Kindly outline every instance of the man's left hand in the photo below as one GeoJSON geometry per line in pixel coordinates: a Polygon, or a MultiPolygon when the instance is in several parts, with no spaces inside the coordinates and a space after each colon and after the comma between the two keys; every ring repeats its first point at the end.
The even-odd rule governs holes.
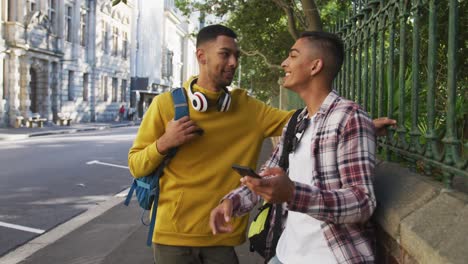
{"type": "Polygon", "coordinates": [[[247,186],[250,190],[259,195],[266,201],[272,203],[278,203],[287,202],[293,199],[294,191],[295,187],[294,184],[280,167],[276,167],[274,168],[268,168],[263,171],[260,175],[268,178],[257,179],[252,177],[246,176],[241,179],[241,182],[247,186]]]}

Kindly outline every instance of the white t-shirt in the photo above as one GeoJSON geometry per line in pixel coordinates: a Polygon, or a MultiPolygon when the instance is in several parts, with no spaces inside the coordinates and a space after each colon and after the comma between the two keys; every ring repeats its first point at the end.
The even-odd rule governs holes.
{"type": "MultiPolygon", "coordinates": [[[[282,263],[289,264],[309,264],[313,263],[328,264],[336,264],[336,260],[332,252],[328,246],[320,226],[322,222],[306,214],[292,211],[289,211],[285,228],[280,238],[276,249],[277,257],[282,263]]],[[[295,151],[289,155],[289,176],[292,181],[313,185],[312,175],[313,161],[311,157],[311,141],[316,132],[316,128],[314,124],[315,114],[311,119],[309,126],[305,131],[299,144],[295,151]]]]}

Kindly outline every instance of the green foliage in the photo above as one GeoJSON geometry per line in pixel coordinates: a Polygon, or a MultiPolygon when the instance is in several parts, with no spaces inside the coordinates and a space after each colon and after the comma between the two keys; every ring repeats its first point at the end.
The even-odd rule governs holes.
{"type": "Polygon", "coordinates": [[[344,18],[347,14],[347,13],[351,6],[351,1],[338,1],[320,0],[316,0],[317,7],[320,11],[320,16],[324,26],[324,31],[333,31],[333,29],[338,23],[340,18],[344,18]]]}
{"type": "MultiPolygon", "coordinates": [[[[412,126],[411,91],[413,84],[412,54],[414,18],[418,16],[420,22],[419,41],[419,61],[414,63],[420,66],[416,75],[419,81],[417,129],[421,134],[418,140],[423,146],[426,142],[426,134],[430,131],[427,113],[428,106],[435,109],[434,132],[438,139],[437,146],[443,147],[442,141],[447,131],[448,88],[448,23],[449,19],[448,0],[436,1],[437,22],[435,88],[435,103],[427,102],[428,82],[428,61],[429,53],[428,49],[429,35],[428,30],[429,22],[428,1],[394,1],[382,1],[387,5],[405,3],[410,17],[405,20],[406,28],[406,36],[400,36],[399,11],[392,17],[387,17],[384,29],[379,28],[377,33],[378,39],[383,29],[384,37],[384,60],[380,62],[377,54],[377,83],[379,79],[380,67],[385,67],[384,73],[383,102],[382,108],[384,115],[391,113],[387,107],[389,79],[393,79],[393,102],[392,117],[398,119],[401,110],[405,115],[398,125],[405,127],[407,143],[409,142],[412,126]],[[394,64],[389,66],[389,26],[390,21],[395,21],[394,64]],[[407,60],[403,71],[404,87],[399,87],[399,61],[401,53],[406,53],[407,60]],[[412,6],[415,2],[421,4],[421,10],[416,15],[412,6]],[[399,42],[401,37],[405,38],[406,46],[400,49],[399,42]],[[400,93],[404,93],[404,109],[400,103],[400,93]],[[394,76],[388,76],[388,67],[393,67],[394,76]]],[[[187,14],[198,10],[203,14],[212,14],[226,19],[225,24],[235,30],[239,36],[239,44],[243,51],[250,52],[254,51],[262,54],[267,58],[268,62],[261,56],[242,56],[240,86],[249,90],[264,101],[270,101],[273,105],[295,107],[300,100],[284,89],[280,95],[278,81],[283,73],[278,67],[272,67],[268,64],[280,65],[294,41],[288,30],[288,20],[284,10],[275,4],[281,2],[289,4],[293,11],[299,31],[303,29],[298,25],[304,25],[305,16],[299,0],[276,1],[272,0],[176,0],[177,6],[187,14]]],[[[468,60],[464,59],[468,56],[468,32],[463,26],[467,24],[468,16],[464,15],[468,9],[468,1],[458,1],[459,9],[459,16],[457,38],[457,84],[455,108],[456,135],[461,141],[461,154],[465,161],[468,155],[468,105],[466,101],[468,97],[468,60]]],[[[371,3],[371,1],[314,0],[319,9],[324,31],[336,31],[338,24],[343,25],[345,20],[350,22],[353,15],[362,11],[362,7],[371,3]]],[[[368,77],[367,87],[371,88],[371,40],[368,39],[369,54],[368,77]]],[[[424,167],[420,161],[409,160],[418,167],[424,167]]],[[[354,34],[346,36],[347,48],[354,34]]],[[[375,97],[368,100],[377,100],[379,91],[375,91],[375,97]]],[[[380,40],[378,40],[376,51],[379,55],[380,40]]],[[[366,66],[362,64],[362,75],[366,66]]],[[[363,102],[367,107],[370,102],[363,102]]],[[[390,137],[385,140],[393,141],[390,137]]],[[[375,118],[377,113],[372,113],[375,118]]],[[[358,26],[364,26],[363,22],[358,26]]]]}
{"type": "MultiPolygon", "coordinates": [[[[287,56],[289,48],[293,45],[293,41],[288,32],[286,26],[286,21],[281,10],[267,1],[261,0],[252,0],[237,8],[236,13],[232,13],[226,24],[235,30],[239,36],[239,44],[242,50],[248,52],[258,51],[265,56],[270,64],[279,65],[287,56]]],[[[244,53],[241,60],[242,66],[242,83],[236,84],[250,90],[261,100],[267,100],[272,95],[277,94],[279,88],[278,84],[278,80],[282,74],[282,70],[268,66],[262,56],[249,56],[244,53]]]]}
{"type": "MultiPolygon", "coordinates": [[[[278,96],[279,90],[278,80],[283,74],[279,67],[281,63],[287,56],[289,49],[294,44],[294,39],[288,31],[287,17],[283,9],[279,8],[273,0],[208,0],[204,1],[176,0],[176,6],[186,15],[198,11],[204,14],[209,14],[226,18],[225,24],[235,30],[239,37],[239,43],[242,51],[261,53],[264,57],[258,55],[248,56],[243,52],[241,62],[241,83],[233,83],[249,90],[261,100],[266,101],[278,96]],[[267,58],[267,63],[264,58],[267,58]]],[[[337,15],[344,15],[346,8],[350,5],[350,1],[328,0],[316,0],[317,7],[321,10],[322,21],[325,29],[330,29],[335,26],[337,15]]],[[[297,26],[299,31],[304,30],[300,26],[299,20],[304,20],[304,13],[299,0],[286,1],[292,6],[296,17],[297,26]]]]}
{"type": "Polygon", "coordinates": [[[118,4],[122,2],[122,3],[127,4],[127,0],[111,0],[112,4],[112,6],[118,5],[118,4]]]}

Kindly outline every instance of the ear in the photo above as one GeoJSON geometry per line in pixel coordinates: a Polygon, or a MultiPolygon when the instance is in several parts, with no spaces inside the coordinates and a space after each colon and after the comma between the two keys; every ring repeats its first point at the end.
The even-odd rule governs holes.
{"type": "Polygon", "coordinates": [[[199,48],[199,49],[196,50],[196,54],[197,60],[199,64],[206,64],[206,56],[204,50],[199,48]]]}
{"type": "Polygon", "coordinates": [[[321,59],[317,59],[313,61],[312,64],[310,75],[313,76],[318,75],[316,74],[320,73],[323,68],[323,60],[321,59]]]}

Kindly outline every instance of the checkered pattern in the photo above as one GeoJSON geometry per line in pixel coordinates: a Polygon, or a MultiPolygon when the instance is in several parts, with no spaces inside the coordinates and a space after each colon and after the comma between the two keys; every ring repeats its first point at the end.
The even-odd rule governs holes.
{"type": "MultiPolygon", "coordinates": [[[[376,206],[376,201],[373,186],[373,182],[375,159],[375,129],[371,120],[366,113],[356,103],[341,98],[333,90],[326,98],[317,113],[314,124],[318,129],[310,144],[312,156],[313,180],[310,184],[295,183],[295,190],[293,200],[282,205],[287,209],[282,219],[286,219],[288,210],[304,213],[321,221],[324,235],[338,263],[374,263],[374,238],[373,229],[369,220],[376,206]]],[[[244,186],[231,192],[225,198],[233,199],[234,215],[241,215],[250,211],[256,204],[260,198],[244,186]]],[[[283,145],[285,128],[280,142],[269,159],[262,168],[277,167],[283,145]]],[[[298,117],[298,122],[308,116],[305,108],[298,117]]],[[[271,244],[272,231],[269,236],[271,244]]]]}

